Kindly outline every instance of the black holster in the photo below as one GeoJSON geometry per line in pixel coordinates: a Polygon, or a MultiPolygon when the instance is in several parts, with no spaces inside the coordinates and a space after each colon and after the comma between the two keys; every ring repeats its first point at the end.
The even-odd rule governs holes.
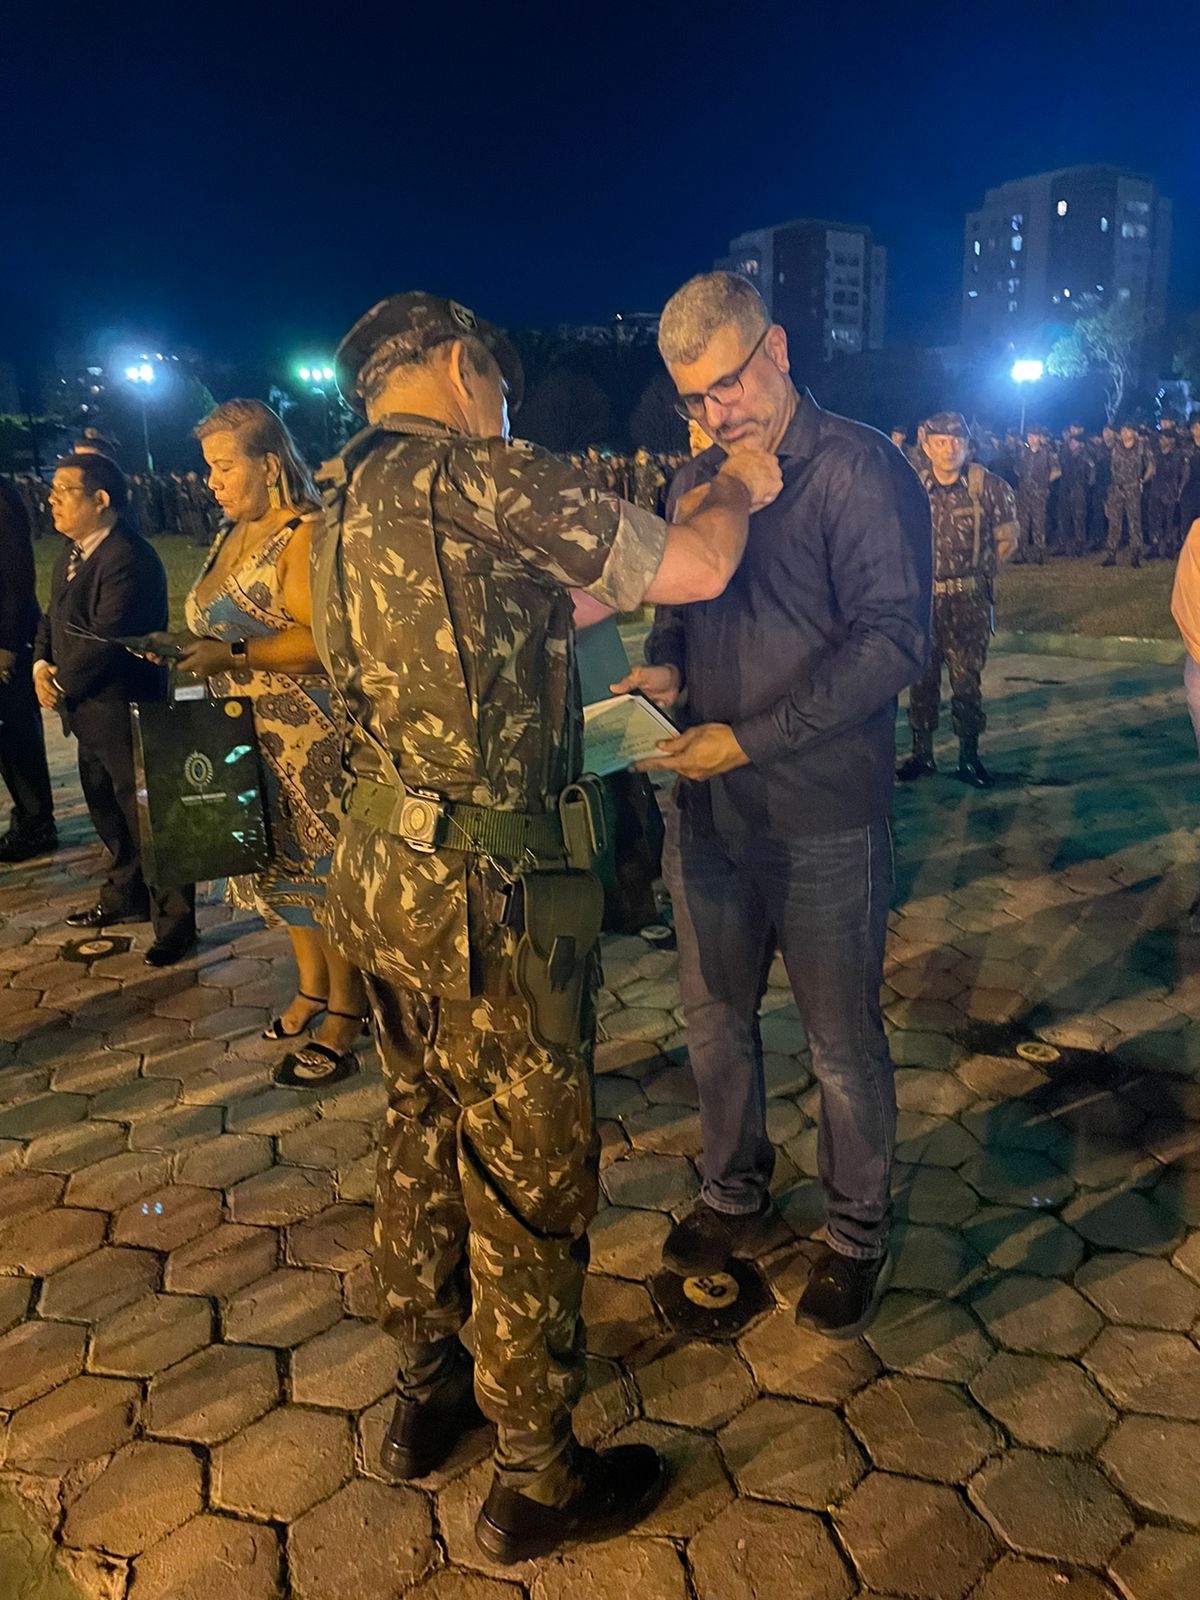
{"type": "Polygon", "coordinates": [[[530,1038],[545,1048],[577,1047],[582,1041],[582,1021],[595,948],[600,934],[604,909],[604,889],[599,879],[587,870],[530,871],[519,878],[524,926],[513,960],[513,980],[528,1009],[530,1038]]]}

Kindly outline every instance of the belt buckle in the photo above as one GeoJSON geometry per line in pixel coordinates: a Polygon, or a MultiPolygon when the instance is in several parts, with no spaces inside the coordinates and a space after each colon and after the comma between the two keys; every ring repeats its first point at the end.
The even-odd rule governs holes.
{"type": "Polygon", "coordinates": [[[447,812],[446,803],[436,792],[409,788],[394,809],[391,828],[414,852],[429,854],[435,853],[442,839],[447,812]]]}

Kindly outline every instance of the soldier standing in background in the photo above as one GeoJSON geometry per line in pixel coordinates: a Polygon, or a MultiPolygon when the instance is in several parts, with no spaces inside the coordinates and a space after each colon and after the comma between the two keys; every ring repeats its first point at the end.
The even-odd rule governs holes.
{"type": "Polygon", "coordinates": [[[1174,557],[1179,547],[1176,520],[1182,486],[1187,474],[1187,462],[1173,426],[1163,428],[1159,435],[1154,475],[1147,488],[1147,536],[1151,554],[1160,557],[1174,557]]]}
{"type": "Polygon", "coordinates": [[[1064,436],[1064,449],[1061,459],[1061,473],[1058,508],[1058,542],[1061,551],[1077,556],[1083,555],[1087,544],[1089,491],[1095,481],[1095,470],[1081,431],[1069,429],[1064,436]]]}
{"type": "Polygon", "coordinates": [[[673,526],[603,490],[542,449],[508,439],[507,402],[520,400],[521,364],[505,337],[456,302],[412,292],[379,303],[345,337],[335,358],[340,391],[370,423],[326,469],[326,527],[313,535],[314,631],[319,652],[347,707],[345,816],[328,882],[327,925],[332,940],[366,975],[389,1097],[378,1172],[375,1267],[386,1329],[399,1340],[398,1400],[382,1453],[394,1479],[429,1473],[478,1419],[471,1391],[497,1428],[494,1482],[475,1528],[487,1556],[505,1563],[545,1554],[570,1538],[604,1536],[633,1524],[663,1488],[663,1463],[647,1445],[588,1451],[574,1441],[570,1412],[585,1387],[580,1302],[599,1178],[590,1071],[602,888],[592,873],[594,812],[581,783],[582,721],[574,653],[572,587],[616,610],[720,596],[742,558],[750,512],[776,498],[780,465],[760,449],[731,456],[701,505],[673,526]],[[458,1336],[473,1314],[473,1362],[458,1336]]]}
{"type": "Polygon", "coordinates": [[[923,425],[924,446],[931,465],[920,476],[929,495],[934,536],[933,649],[929,669],[910,687],[908,712],[913,744],[912,755],[900,766],[897,776],[906,783],[937,772],[932,740],[939,721],[942,667],[947,666],[950,681],[952,726],[961,743],[957,777],[977,787],[989,787],[994,782],[979,758],[978,741],[986,725],[981,685],[992,624],[992,591],[997,566],[1010,558],[1017,546],[1017,511],[1012,490],[999,476],[970,461],[970,431],[963,416],[955,411],[936,414],[923,425]]]}
{"type": "Polygon", "coordinates": [[[1045,561],[1047,512],[1051,486],[1061,474],[1057,457],[1050,447],[1048,434],[1044,428],[1036,425],[1028,430],[1025,444],[1019,448],[1016,457],[1017,489],[1016,502],[1022,559],[1041,565],[1045,561]]]}
{"type": "Polygon", "coordinates": [[[1127,523],[1131,567],[1139,568],[1143,551],[1142,500],[1144,485],[1154,476],[1155,466],[1153,456],[1132,422],[1125,421],[1110,452],[1110,483],[1105,507],[1108,523],[1106,554],[1101,564],[1106,567],[1115,566],[1124,528],[1127,523]]]}

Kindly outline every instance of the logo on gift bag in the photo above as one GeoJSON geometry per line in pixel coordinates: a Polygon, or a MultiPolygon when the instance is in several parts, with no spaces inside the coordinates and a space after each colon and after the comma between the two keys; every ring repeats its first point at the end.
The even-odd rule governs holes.
{"type": "Polygon", "coordinates": [[[193,751],[188,756],[184,764],[184,775],[188,783],[197,790],[204,790],[212,782],[214,775],[214,766],[209,757],[201,751],[193,751]]]}

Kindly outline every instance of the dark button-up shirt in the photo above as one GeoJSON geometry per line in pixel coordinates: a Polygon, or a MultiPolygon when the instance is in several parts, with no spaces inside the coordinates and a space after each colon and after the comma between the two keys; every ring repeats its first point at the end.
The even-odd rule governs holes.
{"type": "MultiPolygon", "coordinates": [[[[823,411],[805,391],[778,449],[784,485],[776,501],[753,516],[744,559],[724,593],[715,600],[659,610],[646,646],[647,661],[677,665],[687,686],[690,721],[730,723],[750,764],[701,785],[683,785],[684,804],[711,805],[711,818],[722,830],[767,832],[784,837],[858,827],[887,816],[894,779],[896,695],[923,672],[929,653],[932,569],[931,523],[927,496],[901,452],[875,430],[823,411]]],[[[682,468],[672,484],[669,513],[685,491],[714,477],[725,455],[716,445],[682,468]]]]}

